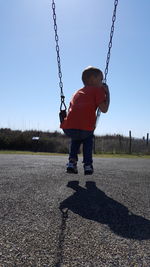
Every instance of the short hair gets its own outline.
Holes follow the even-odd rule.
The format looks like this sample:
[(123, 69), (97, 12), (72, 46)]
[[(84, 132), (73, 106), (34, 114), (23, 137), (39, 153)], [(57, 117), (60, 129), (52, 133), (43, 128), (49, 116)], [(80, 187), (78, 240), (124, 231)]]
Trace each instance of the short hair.
[(84, 85), (88, 84), (88, 82), (91, 76), (98, 77), (96, 76), (101, 75), (103, 81), (103, 74), (101, 70), (97, 68), (90, 66), (88, 67), (83, 71), (82, 76), (82, 80), (84, 84)]

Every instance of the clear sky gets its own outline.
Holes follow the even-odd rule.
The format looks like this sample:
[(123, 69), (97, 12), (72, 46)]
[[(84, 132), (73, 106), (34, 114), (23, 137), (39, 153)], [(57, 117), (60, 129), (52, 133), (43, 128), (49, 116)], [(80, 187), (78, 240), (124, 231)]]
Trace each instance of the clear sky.
[[(51, 131), (59, 130), (59, 121), (58, 117), (60, 102), (60, 93), (58, 83), (58, 76), (52, 15), (51, 0), (0, 0), (0, 128), (5, 127), (15, 129), (29, 130), (33, 129)], [(142, 137), (150, 132), (150, 69), (149, 65), (150, 61), (150, 33), (149, 29), (150, 21), (150, 0), (119, 0), (115, 29), (107, 82), (109, 86), (111, 94), (111, 102), (109, 112), (101, 115), (96, 131), (97, 135), (108, 134), (122, 134), (127, 136), (130, 129), (134, 137)], [(56, 0), (56, 6), (59, 40), (62, 70), (63, 74), (64, 91), (67, 107), (69, 104), (70, 98), (76, 90), (82, 87), (81, 74), (84, 68), (90, 65), (95, 66), (104, 71), (109, 39), (114, 0)]]

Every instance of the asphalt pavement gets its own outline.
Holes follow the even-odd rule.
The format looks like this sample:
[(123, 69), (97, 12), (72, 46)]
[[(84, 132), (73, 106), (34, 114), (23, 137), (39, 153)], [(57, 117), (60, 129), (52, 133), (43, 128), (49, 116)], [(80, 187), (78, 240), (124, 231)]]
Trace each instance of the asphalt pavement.
[(32, 266), (39, 267), (74, 267), (78, 266), (85, 267), (150, 267), (150, 159), (136, 158), (94, 158), (94, 167), (95, 171), (93, 175), (84, 176), (81, 156), (78, 164), (79, 174), (66, 174), (65, 167), (67, 160), (67, 156), (10, 155), (0, 154), (0, 267), (12, 267), (16, 266), (28, 267)]

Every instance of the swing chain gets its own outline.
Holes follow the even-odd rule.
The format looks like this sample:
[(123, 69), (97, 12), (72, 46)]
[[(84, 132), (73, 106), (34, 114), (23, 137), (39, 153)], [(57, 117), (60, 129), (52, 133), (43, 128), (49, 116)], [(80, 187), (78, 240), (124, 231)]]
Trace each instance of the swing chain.
[(59, 39), (57, 29), (56, 13), (55, 9), (56, 9), (54, 0), (52, 0), (52, 7), (53, 13), (54, 29), (55, 34), (56, 50), (57, 55), (58, 71), (59, 82), (60, 92), (61, 99), (60, 112), (62, 109), (63, 104), (65, 108), (65, 110), (66, 110), (65, 97), (63, 91), (62, 73), (61, 68), (60, 52), (59, 43)]
[(112, 44), (112, 40), (114, 32), (114, 25), (116, 18), (116, 13), (118, 2), (118, 0), (115, 0), (114, 3), (114, 9), (112, 19), (112, 23), (110, 35), (110, 39), (108, 47), (108, 50), (106, 62), (106, 67), (104, 73), (104, 81), (106, 84), (107, 79), (108, 69), (110, 59)]
[[(110, 35), (110, 40), (108, 46), (108, 50), (106, 62), (106, 65), (104, 73), (104, 77), (103, 81), (106, 85), (107, 81), (107, 77), (109, 64), (111, 52), (112, 45), (112, 41), (114, 32), (114, 25), (116, 18), (116, 14), (118, 2), (118, 0), (115, 0), (114, 3), (114, 9), (112, 19), (112, 23)], [(97, 125), (101, 112), (99, 108), (97, 109), (96, 120), (96, 125)]]

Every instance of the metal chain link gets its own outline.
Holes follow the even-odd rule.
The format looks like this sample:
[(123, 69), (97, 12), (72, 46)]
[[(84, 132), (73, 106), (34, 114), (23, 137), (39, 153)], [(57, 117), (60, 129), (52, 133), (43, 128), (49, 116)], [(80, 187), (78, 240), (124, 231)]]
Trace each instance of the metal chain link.
[[(112, 41), (114, 32), (114, 25), (116, 18), (116, 14), (118, 2), (118, 0), (115, 0), (114, 3), (114, 7), (112, 19), (112, 23), (110, 35), (110, 40), (108, 46), (108, 52), (107, 54), (106, 65), (104, 73), (104, 77), (103, 82), (106, 83), (107, 83), (107, 78), (108, 70), (110, 59), (112, 45)], [(97, 125), (101, 112), (99, 108), (97, 109), (96, 120), (96, 125)]]
[(107, 59), (106, 60), (106, 65), (104, 73), (104, 81), (106, 84), (107, 78), (108, 70), (110, 58), (112, 45), (112, 40), (114, 32), (114, 25), (116, 18), (116, 14), (118, 2), (118, 0), (115, 0), (114, 3), (114, 9), (112, 19), (112, 23), (110, 35), (110, 39), (108, 47)]
[(60, 52), (59, 43), (58, 32), (57, 28), (56, 13), (56, 8), (54, 0), (52, 0), (52, 7), (53, 13), (54, 29), (55, 34), (56, 50), (57, 55), (58, 71), (59, 83), (60, 91), (61, 101), (60, 110), (62, 110), (62, 109), (63, 104), (66, 110), (65, 100), (65, 97), (63, 91), (62, 73), (61, 68)]

